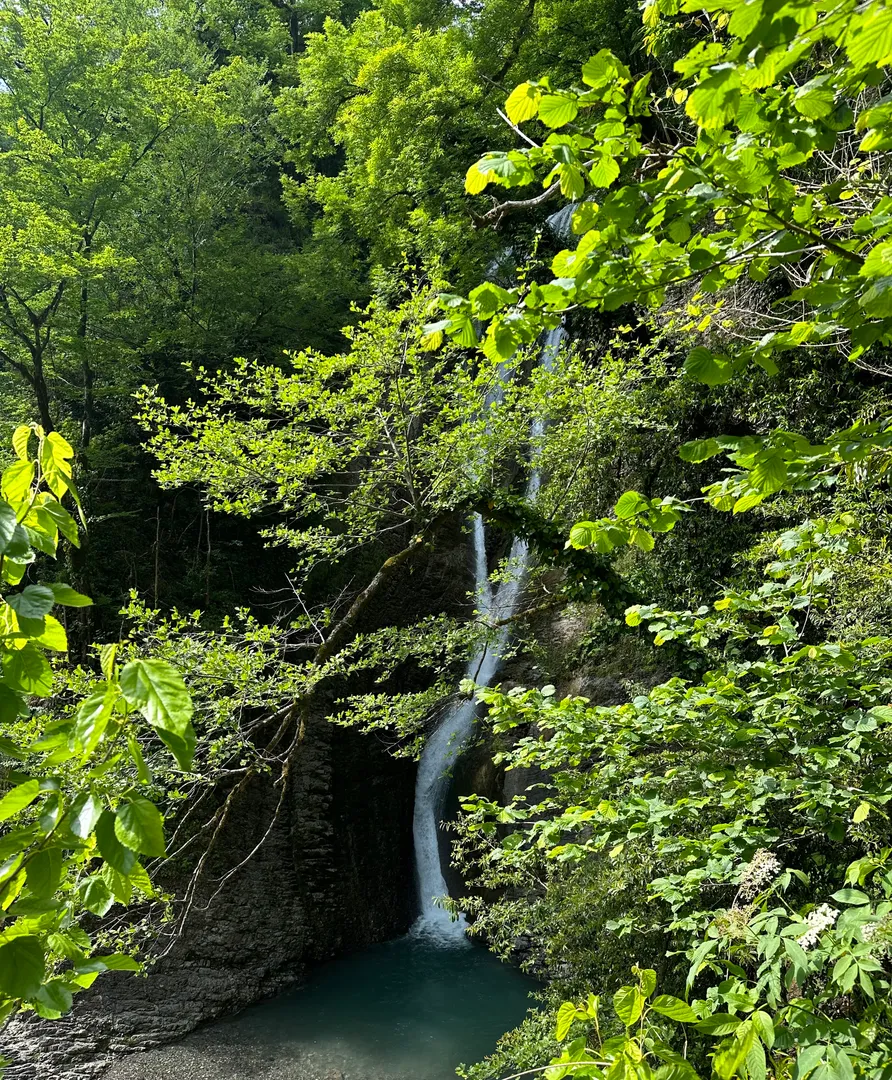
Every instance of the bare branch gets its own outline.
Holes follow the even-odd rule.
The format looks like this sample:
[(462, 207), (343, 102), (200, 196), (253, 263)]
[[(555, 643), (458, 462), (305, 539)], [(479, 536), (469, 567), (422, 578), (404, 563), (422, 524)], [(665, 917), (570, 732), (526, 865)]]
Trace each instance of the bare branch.
[(509, 201), (498, 204), (482, 215), (474, 215), (473, 222), (475, 228), (489, 228), (498, 229), (505, 218), (538, 207), (552, 199), (560, 193), (560, 181), (556, 181), (543, 193), (530, 199)]

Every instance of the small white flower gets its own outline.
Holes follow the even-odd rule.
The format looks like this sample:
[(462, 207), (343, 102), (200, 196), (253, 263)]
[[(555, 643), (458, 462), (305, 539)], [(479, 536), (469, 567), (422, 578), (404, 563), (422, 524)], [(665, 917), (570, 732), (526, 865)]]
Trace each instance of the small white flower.
[(807, 930), (797, 938), (797, 942), (803, 949), (807, 950), (817, 943), (821, 933), (828, 929), (832, 928), (840, 912), (825, 903), (816, 908), (806, 916)]
[(745, 899), (750, 899), (758, 893), (778, 875), (781, 869), (781, 863), (773, 853), (766, 849), (758, 849), (754, 855), (751, 861), (743, 870), (740, 880), (740, 896)]

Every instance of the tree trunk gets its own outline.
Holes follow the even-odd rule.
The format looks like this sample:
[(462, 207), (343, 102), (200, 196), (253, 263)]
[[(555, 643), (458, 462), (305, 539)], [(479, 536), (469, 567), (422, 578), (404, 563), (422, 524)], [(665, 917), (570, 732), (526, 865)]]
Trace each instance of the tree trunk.
[(43, 349), (32, 351), (33, 367), (33, 381), (32, 385), (34, 390), (40, 423), (46, 433), (52, 432), (55, 428), (50, 408), (50, 398), (45, 376), (43, 362)]
[(90, 443), (92, 434), (94, 407), (94, 378), (86, 343), (88, 320), (88, 292), (86, 282), (81, 286), (80, 299), (80, 315), (78, 324), (77, 335), (80, 344), (82, 373), (83, 377), (83, 411), (81, 429), (81, 450), (86, 450)]

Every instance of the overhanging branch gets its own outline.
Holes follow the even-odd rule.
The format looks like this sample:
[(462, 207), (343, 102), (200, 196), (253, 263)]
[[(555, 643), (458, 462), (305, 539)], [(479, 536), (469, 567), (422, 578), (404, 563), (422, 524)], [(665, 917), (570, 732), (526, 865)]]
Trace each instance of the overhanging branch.
[(498, 229), (505, 218), (538, 207), (552, 199), (560, 193), (560, 182), (556, 181), (540, 195), (526, 200), (518, 200), (508, 201), (498, 204), (482, 215), (472, 214), (474, 227)]

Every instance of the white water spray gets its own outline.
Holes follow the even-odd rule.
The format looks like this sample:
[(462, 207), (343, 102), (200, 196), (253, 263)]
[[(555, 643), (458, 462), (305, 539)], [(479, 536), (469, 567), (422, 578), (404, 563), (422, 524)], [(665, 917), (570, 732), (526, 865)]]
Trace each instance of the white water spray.
[[(417, 887), (421, 913), (413, 929), (414, 933), (439, 940), (446, 946), (466, 942), (464, 917), (455, 918), (437, 904), (437, 900), (448, 895), (440, 854), (439, 828), (451, 782), (451, 770), (472, 734), (476, 713), (476, 701), (462, 697), (449, 707), (442, 721), (428, 740), (420, 758), (416, 782), (413, 826)], [(509, 577), (495, 590), (491, 587), (486, 552), (486, 537), (483, 519), (478, 513), (473, 520), (473, 546), (475, 565), (475, 584), (480, 616), (486, 623), (497, 624), (514, 615), (530, 553), (526, 541), (516, 538), (509, 554)], [(486, 643), (468, 664), (463, 676), (483, 686), (489, 685), (497, 673), (508, 634), (508, 625), (502, 625), (496, 639)], [(549, 371), (566, 332), (560, 326), (546, 335), (540, 359), (541, 366)], [(534, 502), (541, 487), (540, 470), (534, 468), (527, 483), (526, 498)], [(544, 420), (538, 419), (531, 426), (531, 436), (535, 442), (544, 432)]]

